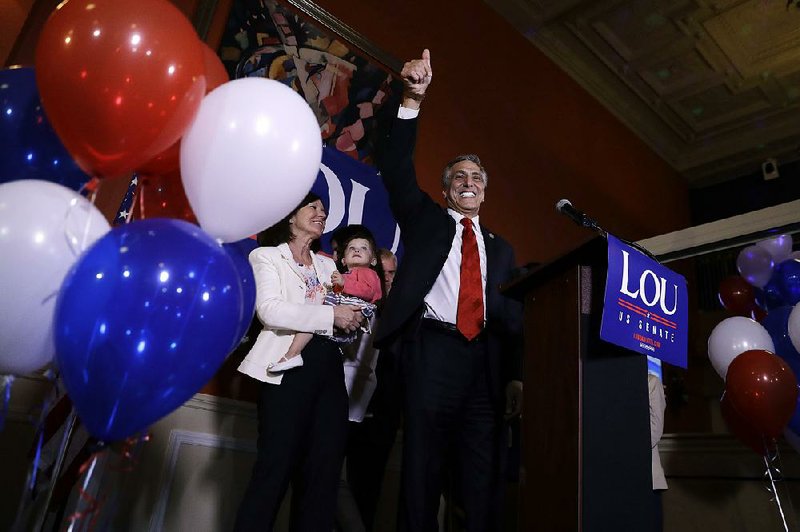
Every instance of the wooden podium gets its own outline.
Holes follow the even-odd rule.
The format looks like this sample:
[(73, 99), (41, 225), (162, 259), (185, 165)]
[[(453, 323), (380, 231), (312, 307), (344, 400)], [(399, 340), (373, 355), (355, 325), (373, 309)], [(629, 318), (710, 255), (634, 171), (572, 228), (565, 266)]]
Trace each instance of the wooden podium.
[(599, 336), (607, 267), (607, 245), (605, 239), (596, 237), (563, 256), (513, 281), (503, 288), (507, 295), (524, 301), (525, 347), (524, 372), (524, 402), (521, 435), (521, 462), (519, 531), (649, 531), (653, 524), (651, 458), (646, 357), (602, 341)]

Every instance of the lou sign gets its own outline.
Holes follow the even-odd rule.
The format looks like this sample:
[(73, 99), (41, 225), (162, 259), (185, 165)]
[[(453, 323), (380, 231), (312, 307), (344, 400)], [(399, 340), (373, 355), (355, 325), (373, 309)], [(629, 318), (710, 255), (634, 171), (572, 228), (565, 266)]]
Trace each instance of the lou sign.
[(681, 367), (687, 368), (688, 324), (688, 300), (686, 279), (646, 256), (634, 248), (624, 244), (612, 235), (608, 235), (608, 269), (600, 336), (603, 340), (634, 351), (651, 356)]

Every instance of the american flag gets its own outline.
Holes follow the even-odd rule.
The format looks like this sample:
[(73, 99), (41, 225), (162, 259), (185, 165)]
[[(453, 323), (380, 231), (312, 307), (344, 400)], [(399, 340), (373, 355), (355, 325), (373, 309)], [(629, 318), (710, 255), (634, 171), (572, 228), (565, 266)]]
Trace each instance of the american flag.
[(132, 211), (133, 204), (138, 186), (139, 182), (137, 174), (133, 172), (129, 186), (118, 210), (117, 214), (114, 219), (113, 225), (119, 225), (127, 223), (130, 219)]

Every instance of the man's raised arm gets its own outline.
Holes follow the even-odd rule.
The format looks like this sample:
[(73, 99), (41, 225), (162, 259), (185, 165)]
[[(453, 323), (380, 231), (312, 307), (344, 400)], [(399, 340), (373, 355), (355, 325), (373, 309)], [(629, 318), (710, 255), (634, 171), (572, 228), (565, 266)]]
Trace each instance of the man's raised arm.
[(412, 60), (405, 63), (401, 72), (401, 76), (404, 86), (402, 106), (406, 108), (417, 110), (419, 109), (428, 87), (432, 80), (432, 70), (430, 58), (430, 51), (424, 48), (421, 58)]

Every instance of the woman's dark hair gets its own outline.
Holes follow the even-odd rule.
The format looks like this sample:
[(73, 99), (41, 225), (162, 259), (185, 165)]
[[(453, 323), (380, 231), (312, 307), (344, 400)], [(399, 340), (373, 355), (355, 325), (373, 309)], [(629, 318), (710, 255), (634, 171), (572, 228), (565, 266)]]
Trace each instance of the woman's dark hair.
[[(321, 199), (319, 196), (310, 191), (301, 202), (288, 214), (280, 221), (268, 228), (258, 233), (257, 238), (259, 246), (276, 246), (291, 241), (293, 237), (291, 233), (291, 225), (288, 221), (303, 207)], [(311, 247), (311, 251), (319, 251), (320, 247), (319, 239), (312, 242)]]
[(346, 272), (347, 268), (343, 263), (344, 252), (351, 241), (360, 238), (368, 241), (371, 248), (371, 255), (377, 264), (368, 266), (377, 273), (381, 288), (381, 299), (378, 304), (384, 300), (386, 296), (384, 285), (384, 272), (377, 245), (373, 235), (364, 225), (353, 226), (346, 226), (352, 228), (339, 243), (338, 260), (336, 261), (337, 269), (342, 273)]

